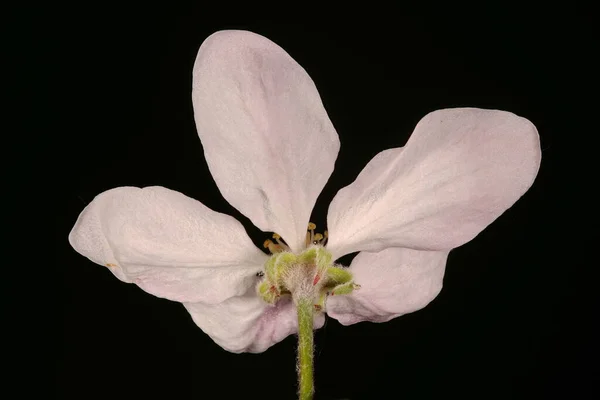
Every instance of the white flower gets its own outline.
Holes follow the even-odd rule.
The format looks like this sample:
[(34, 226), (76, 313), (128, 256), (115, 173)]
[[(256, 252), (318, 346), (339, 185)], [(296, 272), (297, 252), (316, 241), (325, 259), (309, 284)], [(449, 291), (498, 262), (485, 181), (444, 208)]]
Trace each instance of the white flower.
[[(536, 128), (527, 120), (505, 111), (460, 108), (434, 111), (423, 118), (404, 147), (382, 151), (369, 162), (353, 183), (339, 191), (330, 205), (327, 220), (329, 235), (327, 249), (336, 259), (348, 253), (360, 251), (349, 267), (360, 289), (344, 296), (330, 296), (326, 301), (326, 313), (346, 325), (362, 321), (386, 321), (426, 306), (440, 292), (448, 252), (472, 239), (519, 199), (531, 186), (539, 168), (541, 153)], [(262, 230), (279, 233), (295, 254), (305, 249), (307, 224), (313, 207), (332, 171), (341, 144), (311, 78), (284, 50), (260, 35), (242, 31), (220, 31), (207, 38), (199, 50), (193, 73), (193, 101), (195, 118), (208, 166), (223, 197)], [(91, 260), (107, 267), (121, 281), (135, 283), (150, 294), (183, 303), (198, 326), (223, 348), (233, 352), (261, 352), (298, 330), (295, 304), (284, 295), (272, 306), (257, 295), (256, 287), (269, 257), (253, 245), (240, 223), (230, 216), (212, 211), (199, 202), (180, 193), (161, 187), (120, 187), (101, 193), (84, 209), (69, 236), (70, 245)], [(315, 328), (323, 326), (324, 312), (315, 314)]]

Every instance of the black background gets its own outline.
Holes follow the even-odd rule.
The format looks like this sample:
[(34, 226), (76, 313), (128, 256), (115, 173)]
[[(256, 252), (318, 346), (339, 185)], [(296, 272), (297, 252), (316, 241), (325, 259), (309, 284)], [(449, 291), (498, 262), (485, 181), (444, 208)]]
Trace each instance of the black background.
[(222, 199), (204, 161), (202, 148), (195, 131), (191, 100), (191, 71), (197, 50), (206, 37), (219, 29), (247, 29), (265, 36), (283, 47), (313, 78), (342, 143), (334, 174), (320, 197), (312, 218), (319, 226), (325, 223), (327, 205), (340, 188), (350, 183), (375, 153), (404, 144), (418, 120), (434, 109), (465, 106), (509, 110), (534, 122), (540, 133), (543, 152), (541, 169), (534, 185), (522, 199), (475, 239), (450, 254), (442, 293), (424, 310), (381, 324), (362, 323), (345, 328), (331, 318), (316, 334), (316, 399), (553, 398), (592, 398), (598, 394), (589, 327), (594, 316), (585, 309), (588, 299), (576, 289), (585, 265), (563, 263), (558, 236), (570, 233), (559, 230), (564, 181), (561, 157), (565, 142), (577, 140), (584, 128), (577, 126), (578, 103), (591, 75), (591, 18), (581, 11), (566, 10), (552, 18), (511, 12), (499, 15), (496, 10), (479, 10), (477, 17), (462, 13), (458, 17), (439, 13), (437, 17), (391, 14), (352, 22), (338, 14), (337, 19), (303, 24), (231, 21), (226, 14), (212, 14), (203, 8), (147, 5), (138, 9), (108, 8), (70, 9), (73, 16), (48, 25), (45, 50), (39, 54), (45, 60), (54, 104), (64, 121), (57, 139), (66, 156), (56, 161), (68, 185), (58, 210), (56, 246), (60, 268), (59, 336), (56, 345), (56, 378), (58, 399), (176, 399), (229, 398), (295, 399), (295, 337), (291, 336), (261, 354), (231, 354), (221, 349), (196, 326), (180, 304), (153, 297), (134, 286), (123, 283), (70, 248), (66, 238), (80, 211), (98, 194), (112, 187), (161, 185), (193, 197), (213, 209), (240, 219), (255, 242), (260, 245), (266, 236)]

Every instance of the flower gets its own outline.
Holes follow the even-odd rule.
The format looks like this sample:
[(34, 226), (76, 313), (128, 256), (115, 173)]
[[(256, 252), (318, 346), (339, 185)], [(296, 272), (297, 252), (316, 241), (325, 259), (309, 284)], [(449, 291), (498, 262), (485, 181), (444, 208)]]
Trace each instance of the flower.
[[(224, 349), (233, 352), (261, 352), (298, 330), (294, 299), (285, 294), (305, 290), (323, 308), (314, 315), (315, 328), (324, 324), (325, 313), (346, 325), (364, 321), (383, 322), (424, 307), (440, 292), (448, 252), (469, 241), (515, 203), (533, 183), (542, 160), (538, 133), (532, 122), (508, 112), (470, 108), (443, 109), (429, 113), (418, 124), (405, 146), (381, 151), (365, 167), (354, 182), (337, 193), (327, 212), (328, 237), (314, 233), (313, 225), (307, 242), (307, 228), (312, 207), (331, 174), (341, 144), (310, 76), (281, 48), (262, 36), (246, 31), (220, 31), (207, 38), (200, 48), (193, 70), (193, 95), (194, 115), (208, 166), (223, 197), (263, 231), (276, 232), (275, 240), (264, 243), (275, 254), (268, 256), (253, 245), (238, 220), (212, 210), (181, 193), (161, 187), (120, 187), (101, 193), (83, 210), (68, 238), (74, 249), (94, 262), (106, 266), (119, 280), (136, 284), (150, 294), (183, 303), (197, 325)], [(332, 260), (353, 252), (360, 252), (347, 269), (333, 264)], [(313, 266), (308, 273), (295, 268), (299, 264)]]

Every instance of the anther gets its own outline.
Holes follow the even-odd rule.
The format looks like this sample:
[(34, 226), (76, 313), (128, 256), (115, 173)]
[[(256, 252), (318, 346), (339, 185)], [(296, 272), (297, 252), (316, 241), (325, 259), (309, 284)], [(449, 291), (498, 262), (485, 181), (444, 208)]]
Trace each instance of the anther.
[(323, 235), (319, 233), (315, 233), (317, 234), (314, 234), (313, 242), (312, 243), (316, 245), (320, 243), (323, 238)]

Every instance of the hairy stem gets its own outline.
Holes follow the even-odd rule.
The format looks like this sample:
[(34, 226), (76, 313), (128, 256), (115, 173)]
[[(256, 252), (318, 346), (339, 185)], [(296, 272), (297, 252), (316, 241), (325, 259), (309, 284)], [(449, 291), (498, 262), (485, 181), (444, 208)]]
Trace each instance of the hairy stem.
[(297, 368), (299, 380), (299, 400), (312, 400), (314, 391), (313, 373), (313, 300), (302, 298), (297, 301), (298, 325), (299, 329), (298, 336), (298, 360)]

